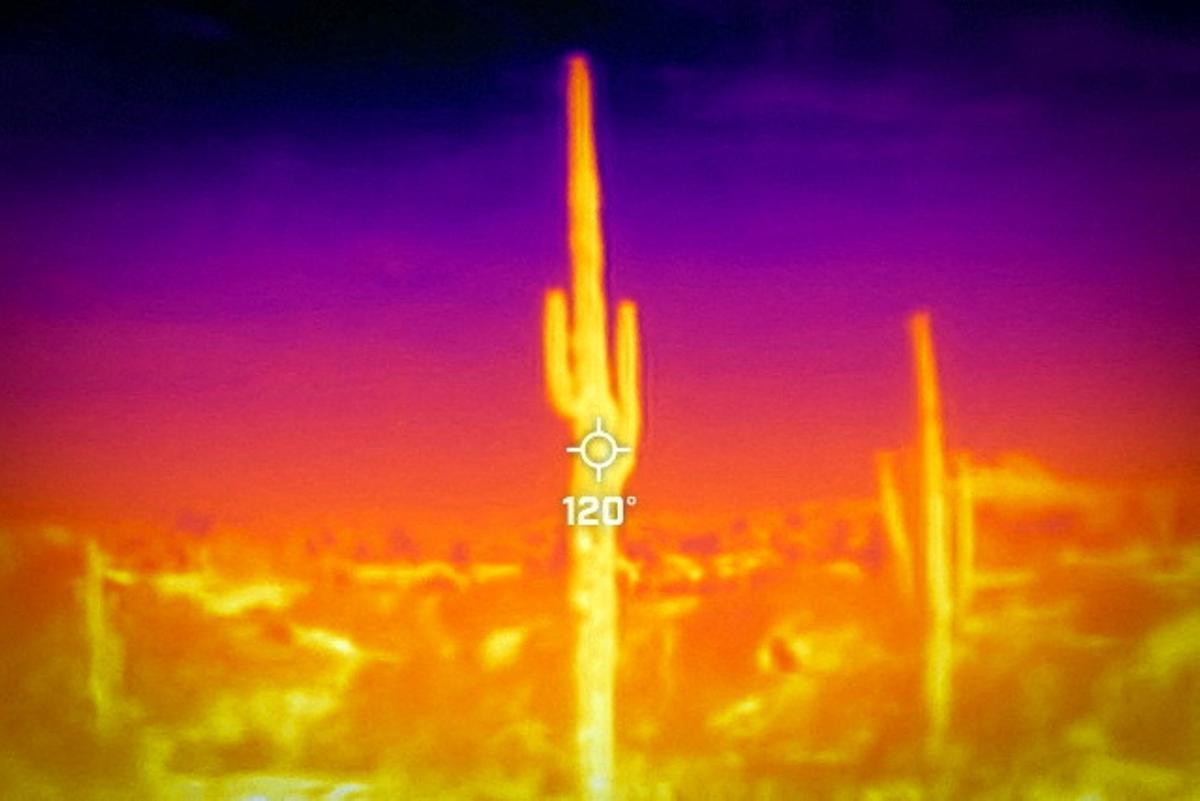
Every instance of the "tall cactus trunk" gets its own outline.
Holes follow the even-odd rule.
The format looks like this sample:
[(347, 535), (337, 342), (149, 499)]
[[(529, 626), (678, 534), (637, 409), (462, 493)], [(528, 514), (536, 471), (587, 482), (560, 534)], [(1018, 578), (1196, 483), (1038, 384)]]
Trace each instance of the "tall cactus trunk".
[(947, 737), (952, 703), (952, 632), (954, 600), (951, 590), (951, 559), (947, 523), (944, 437), (938, 380), (929, 315), (922, 312), (912, 316), (909, 324), (912, 343), (917, 400), (920, 503), (918, 517), (924, 551), (925, 609), (927, 623), (923, 685), (928, 729), (926, 745), (927, 757), (936, 761), (943, 754)]
[(110, 619), (105, 587), (107, 569), (107, 557), (94, 540), (88, 539), (85, 548), (85, 570), (81, 589), (85, 627), (89, 653), (88, 676), (88, 692), (94, 708), (97, 732), (103, 736), (110, 734), (117, 724), (118, 690), (122, 671), (123, 651), (119, 637)]
[(571, 606), (577, 617), (575, 656), (576, 740), (580, 797), (591, 801), (609, 801), (613, 798), (615, 779), (614, 713), (617, 648), (618, 609), (615, 578), (616, 550), (615, 530), (608, 527), (586, 529), (577, 527), (572, 532)]
[[(622, 446), (635, 447), (641, 424), (640, 349), (636, 309), (630, 301), (620, 302), (616, 314), (615, 364), (610, 361), (607, 306), (604, 284), (604, 252), (600, 213), (601, 199), (593, 130), (591, 79), (587, 59), (577, 55), (567, 59), (567, 95), (569, 244), (572, 272), (570, 321), (566, 294), (558, 288), (547, 292), (544, 315), (544, 350), (547, 393), (554, 409), (569, 422), (576, 439), (590, 430), (598, 417)], [(570, 605), (576, 621), (575, 674), (577, 759), (580, 796), (588, 801), (611, 801), (614, 795), (614, 700), (618, 644), (617, 640), (616, 529), (576, 526), (570, 533)], [(631, 452), (610, 467), (600, 485), (591, 471), (576, 463), (572, 473), (571, 493), (603, 496), (620, 494), (635, 462)]]

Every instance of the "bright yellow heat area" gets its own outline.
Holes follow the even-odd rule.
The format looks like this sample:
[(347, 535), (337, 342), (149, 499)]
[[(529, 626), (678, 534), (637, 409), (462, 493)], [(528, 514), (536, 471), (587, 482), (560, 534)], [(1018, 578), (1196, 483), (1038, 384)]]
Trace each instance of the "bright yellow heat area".
[[(586, 58), (576, 55), (567, 59), (567, 83), (569, 244), (572, 272), (570, 323), (565, 291), (550, 289), (545, 301), (544, 344), (547, 391), (552, 406), (569, 422), (576, 438), (591, 429), (598, 416), (620, 445), (636, 449), (620, 458), (606, 471), (603, 483), (596, 484), (592, 473), (579, 461), (572, 469), (571, 492), (575, 495), (619, 495), (633, 467), (641, 421), (640, 348), (635, 304), (621, 301), (616, 312), (615, 366), (610, 366), (606, 301), (603, 280), (604, 252), (600, 213), (601, 199), (594, 139), (591, 76)], [(571, 533), (571, 565), (570, 601), (577, 620), (575, 659), (578, 773), (581, 795), (591, 801), (606, 801), (614, 796), (613, 705), (617, 653), (616, 530), (606, 527), (576, 527)]]
[(1050, 473), (1046, 468), (1027, 458), (1009, 455), (1002, 458), (995, 464), (974, 466), (972, 472), (977, 495), (982, 499), (999, 500), (1016, 508), (1073, 507), (1099, 514), (1112, 499), (1095, 486), (1065, 480)]
[(264, 581), (241, 583), (225, 578), (211, 569), (181, 573), (165, 573), (153, 577), (152, 582), (156, 590), (164, 597), (186, 597), (196, 602), (210, 614), (219, 617), (227, 617), (239, 615), (251, 609), (283, 609), (290, 605), (303, 588), (297, 582)]

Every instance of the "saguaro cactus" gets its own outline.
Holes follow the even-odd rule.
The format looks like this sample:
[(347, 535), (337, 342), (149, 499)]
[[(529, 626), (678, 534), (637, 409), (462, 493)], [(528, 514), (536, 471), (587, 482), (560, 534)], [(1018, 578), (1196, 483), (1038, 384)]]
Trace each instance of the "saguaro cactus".
[(934, 759), (942, 754), (948, 729), (951, 703), (953, 597), (951, 593), (951, 566), (950, 543), (947, 531), (945, 452), (940, 395), (929, 314), (924, 311), (911, 316), (909, 323), (914, 363), (918, 419), (919, 486), (920, 498), (918, 517), (924, 548), (925, 610), (928, 617), (924, 685), (928, 730), (927, 750)]
[[(917, 433), (915, 445), (915, 475), (903, 484), (918, 494), (916, 508), (906, 511), (897, 474), (897, 452), (885, 450), (877, 454), (880, 515), (894, 560), (898, 590), (919, 609), (924, 623), (924, 667), (922, 681), (927, 725), (926, 752), (935, 761), (944, 753), (951, 715), (954, 633), (969, 607), (975, 583), (975, 495), (972, 464), (967, 452), (955, 454), (953, 476), (948, 472), (939, 384), (929, 313), (920, 311), (908, 319), (912, 353), (917, 413)], [(909, 531), (917, 532), (911, 541)]]
[(118, 714), (118, 690), (123, 668), (123, 651), (120, 639), (111, 622), (105, 587), (108, 570), (108, 558), (93, 539), (88, 539), (85, 548), (85, 571), (81, 584), (81, 590), (89, 655), (88, 690), (95, 712), (97, 730), (102, 735), (109, 735), (116, 726)]
[[(610, 366), (607, 305), (604, 284), (604, 251), (600, 212), (601, 198), (594, 140), (591, 79), (587, 59), (576, 54), (567, 60), (568, 183), (569, 245), (572, 274), (570, 322), (565, 291), (553, 288), (546, 294), (544, 314), (544, 355), (547, 392), (553, 408), (568, 421), (576, 440), (593, 428), (597, 417), (622, 446), (635, 447), (641, 425), (640, 350), (636, 308), (631, 301), (621, 301), (616, 313), (615, 364)], [(570, 603), (576, 618), (575, 665), (578, 767), (582, 796), (590, 801), (609, 801), (614, 793), (614, 697), (617, 648), (616, 544), (614, 528), (575, 526), (570, 531)], [(571, 481), (572, 494), (619, 495), (634, 465), (636, 449), (609, 466), (600, 484), (581, 460), (574, 464)]]

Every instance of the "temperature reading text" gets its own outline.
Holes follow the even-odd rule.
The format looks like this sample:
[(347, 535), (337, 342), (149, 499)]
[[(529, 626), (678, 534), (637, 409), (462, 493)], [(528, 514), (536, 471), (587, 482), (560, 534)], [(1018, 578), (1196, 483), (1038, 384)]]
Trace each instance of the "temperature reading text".
[(562, 498), (562, 503), (566, 508), (566, 521), (568, 526), (619, 526), (624, 523), (626, 506), (636, 505), (636, 497), (609, 496), (601, 497), (588, 495), (579, 497), (569, 496)]

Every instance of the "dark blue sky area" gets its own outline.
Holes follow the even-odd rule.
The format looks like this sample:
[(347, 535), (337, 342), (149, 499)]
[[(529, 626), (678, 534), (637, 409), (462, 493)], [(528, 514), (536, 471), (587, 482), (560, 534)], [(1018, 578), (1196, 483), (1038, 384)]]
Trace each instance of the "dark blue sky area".
[(810, 81), (882, 82), (918, 78), (950, 93), (1035, 95), (1081, 113), (1104, 106), (1126, 114), (1162, 102), (1197, 105), (1199, 5), (1178, 3), (842, 2), (688, 1), (665, 3), (475, 3), (450, 1), (414, 3), (48, 3), (7, 11), (0, 37), (0, 91), (5, 145), (50, 137), (111, 138), (234, 127), (362, 120), (381, 113), (388, 123), (462, 125), (472, 114), (552, 99), (530, 86), (572, 48), (587, 49), (602, 67), (622, 111), (653, 114), (689, 74), (801, 76)]

